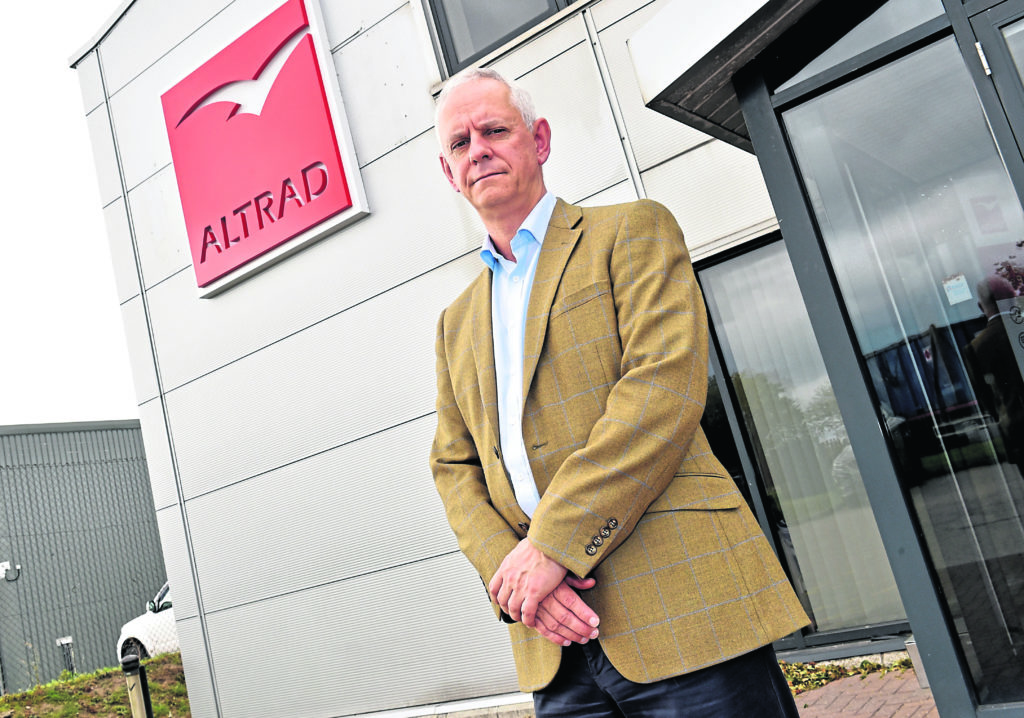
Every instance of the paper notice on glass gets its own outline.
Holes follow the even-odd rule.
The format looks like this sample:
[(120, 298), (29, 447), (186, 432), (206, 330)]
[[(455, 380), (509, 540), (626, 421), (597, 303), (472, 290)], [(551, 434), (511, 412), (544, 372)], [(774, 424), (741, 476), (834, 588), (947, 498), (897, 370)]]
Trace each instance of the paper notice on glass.
[(970, 301), (973, 297), (965, 276), (962, 272), (948, 277), (943, 280), (943, 287), (950, 305), (954, 305), (966, 301)]

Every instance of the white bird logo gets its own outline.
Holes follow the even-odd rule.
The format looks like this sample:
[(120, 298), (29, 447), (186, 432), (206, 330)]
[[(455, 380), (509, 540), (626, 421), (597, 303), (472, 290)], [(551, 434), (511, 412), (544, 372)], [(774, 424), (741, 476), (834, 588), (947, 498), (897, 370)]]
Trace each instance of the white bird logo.
[(271, 90), (281, 70), (298, 44), (309, 34), (305, 26), (289, 39), (274, 55), (255, 79), (233, 81), (213, 89), (208, 93), (200, 97), (184, 114), (177, 124), (178, 127), (193, 113), (206, 106), (219, 102), (230, 102), (239, 105), (231, 115), (244, 114), (260, 115)]

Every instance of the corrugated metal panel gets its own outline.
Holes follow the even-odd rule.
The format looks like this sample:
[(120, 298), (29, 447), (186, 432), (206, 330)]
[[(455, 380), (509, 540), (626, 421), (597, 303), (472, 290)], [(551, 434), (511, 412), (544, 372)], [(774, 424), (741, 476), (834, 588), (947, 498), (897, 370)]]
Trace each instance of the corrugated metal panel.
[(168, 165), (130, 192), (129, 201), (132, 210), (136, 239), (145, 283), (148, 288), (171, 275), (186, 268), (191, 272), (191, 259), (179, 194), (173, 167)]
[(188, 499), (433, 412), (435, 399), (434, 338), (436, 321), (443, 307), (480, 271), (479, 259), (472, 255), (434, 271), (279, 342), (168, 394), (167, 399), (182, 484)]
[[(176, 621), (183, 666), (187, 681), (187, 687), (191, 718), (214, 718), (219, 715), (216, 705), (210, 668), (199, 618), (194, 617), (183, 620), (177, 615), (177, 593), (174, 593)], [(278, 678), (283, 679), (284, 674)]]
[(121, 625), (142, 612), (145, 602), (165, 579), (140, 433), (136, 422), (52, 426), (0, 428), (0, 481), (3, 487), (3, 554), (0, 559), (16, 566), (0, 584), (0, 656), (7, 690), (19, 690), (57, 677), (66, 666), (57, 638), (72, 636), (76, 670), (85, 671), (117, 664), (115, 645)]
[(93, 52), (83, 58), (75, 68), (77, 70), (83, 102), (84, 114), (88, 115), (104, 101), (103, 91), (96, 52)]
[(251, 718), (295, 716), (310, 718), (357, 714), (382, 709), (435, 703), (473, 696), (515, 692), (516, 684), (506, 630), (491, 611), (478, 578), (462, 555), (452, 554), (210, 615), (208, 625), (224, 715)]
[(646, 172), (642, 176), (648, 196), (664, 203), (674, 214), (682, 228), (691, 251), (724, 239), (749, 238), (763, 234), (775, 221), (774, 212), (755, 157), (721, 141), (711, 141), (704, 146)]
[[(346, 579), (458, 550), (425, 459), (424, 450), (431, 442), (436, 420), (432, 414), (189, 501), (188, 511), (205, 610), (210, 612)], [(387, 520), (382, 520), (381, 509), (387, 507)], [(397, 528), (416, 526), (414, 531)]]
[(122, 303), (140, 294), (140, 284), (132, 246), (127, 214), (122, 197), (118, 198), (103, 210), (108, 239), (111, 251), (111, 256), (118, 298)]
[(434, 72), (423, 65), (422, 37), (415, 24), (411, 8), (407, 4), (335, 52), (334, 59), (348, 116), (356, 152), (360, 165), (366, 164), (431, 128), (433, 124), (434, 105), (429, 92)]
[(644, 170), (708, 141), (709, 136), (644, 106), (639, 86), (626, 42), (628, 38), (652, 16), (665, 3), (656, 2), (612, 25), (600, 33), (601, 48), (605, 55), (615, 91), (638, 166)]
[(398, 285), (479, 246), (484, 231), (470, 206), (448, 186), (437, 160), (437, 145), (431, 131), (362, 170), (372, 214), (209, 301), (198, 298), (191, 270), (169, 280), (148, 292), (165, 390), (170, 391), (188, 381), (271, 344), (277, 340)]

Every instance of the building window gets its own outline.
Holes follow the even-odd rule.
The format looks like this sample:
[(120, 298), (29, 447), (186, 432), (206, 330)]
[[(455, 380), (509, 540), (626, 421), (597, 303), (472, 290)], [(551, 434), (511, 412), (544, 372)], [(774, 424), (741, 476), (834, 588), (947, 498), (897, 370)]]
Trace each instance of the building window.
[(571, 4), (575, 0), (518, 0), (514, 2), (494, 2), (490, 0), (431, 0), (430, 4), (438, 32), (441, 47), (448, 70), (454, 74), (526, 30)]

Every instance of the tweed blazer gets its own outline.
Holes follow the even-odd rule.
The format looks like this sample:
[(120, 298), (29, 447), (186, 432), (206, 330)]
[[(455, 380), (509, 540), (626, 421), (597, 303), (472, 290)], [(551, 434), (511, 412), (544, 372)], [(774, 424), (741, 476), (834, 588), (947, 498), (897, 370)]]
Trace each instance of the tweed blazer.
[[(461, 549), (487, 584), (505, 557), (524, 537), (575, 575), (596, 578), (596, 586), (581, 596), (601, 616), (600, 642), (611, 663), (629, 680), (646, 683), (706, 667), (771, 642), (806, 625), (807, 619), (773, 552), (731, 478), (711, 452), (699, 424), (704, 407), (708, 374), (706, 311), (678, 225), (666, 208), (648, 200), (613, 207), (581, 208), (558, 200), (542, 245), (528, 307), (525, 333), (523, 436), (541, 499), (531, 521), (519, 507), (501, 456), (491, 320), (490, 271), (486, 269), (442, 314), (437, 328), (437, 428), (430, 461), (436, 484)], [(562, 650), (519, 622), (509, 626), (521, 690), (534, 691), (546, 686), (557, 671)]]

